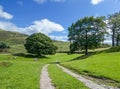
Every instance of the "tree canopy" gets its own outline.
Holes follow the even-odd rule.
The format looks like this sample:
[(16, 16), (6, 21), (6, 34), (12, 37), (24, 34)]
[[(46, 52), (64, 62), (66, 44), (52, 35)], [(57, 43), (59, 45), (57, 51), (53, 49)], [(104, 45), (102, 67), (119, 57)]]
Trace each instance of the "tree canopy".
[(10, 47), (3, 42), (0, 42), (0, 49), (5, 49)]
[(37, 33), (33, 34), (26, 39), (26, 43), (24, 45), (26, 49), (29, 53), (36, 54), (38, 56), (40, 56), (50, 54), (55, 54), (56, 52), (57, 47), (53, 44), (52, 40), (47, 36), (41, 33)]
[(118, 46), (120, 42), (120, 12), (116, 13), (115, 13), (111, 15), (109, 15), (107, 21), (108, 19), (108, 26), (111, 31), (112, 35), (112, 46), (115, 47), (113, 46)]
[(75, 23), (73, 23), (71, 27), (68, 28), (69, 33), (68, 37), (71, 44), (70, 45), (70, 51), (73, 52), (77, 50), (85, 50), (85, 54), (87, 55), (88, 53), (88, 49), (90, 49), (98, 47), (104, 39), (104, 33), (106, 32), (105, 27), (106, 25), (104, 21), (104, 17), (95, 17), (97, 18), (91, 17), (86, 17), (84, 18), (79, 20)]

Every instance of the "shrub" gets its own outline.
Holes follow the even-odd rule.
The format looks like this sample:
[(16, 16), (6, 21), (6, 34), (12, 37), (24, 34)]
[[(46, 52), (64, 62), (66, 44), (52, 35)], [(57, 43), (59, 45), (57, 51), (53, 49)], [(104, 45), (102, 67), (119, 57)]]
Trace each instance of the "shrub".
[(105, 51), (109, 52), (120, 52), (120, 46), (115, 46), (117, 47), (112, 47), (109, 49)]

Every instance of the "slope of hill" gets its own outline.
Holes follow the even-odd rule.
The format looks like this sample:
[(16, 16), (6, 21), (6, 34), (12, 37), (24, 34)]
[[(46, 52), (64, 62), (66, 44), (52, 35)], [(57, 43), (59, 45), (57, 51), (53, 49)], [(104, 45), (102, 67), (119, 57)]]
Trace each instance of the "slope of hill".
[[(10, 45), (11, 49), (10, 47), (9, 52), (14, 53), (22, 53), (26, 52), (25, 48), (24, 47), (25, 39), (29, 36), (27, 35), (15, 32), (8, 31), (2, 30), (0, 30), (0, 41), (4, 42), (9, 45)], [(54, 41), (53, 39), (53, 43), (58, 47), (58, 50), (56, 51), (61, 52), (69, 51), (69, 43), (68, 42), (58, 41)]]
[[(93, 55), (83, 56), (85, 55), (80, 55), (79, 57), (72, 60), (71, 61), (62, 63), (63, 66), (68, 68), (76, 72), (77, 73), (89, 76), (92, 78), (97, 79), (99, 79), (99, 82), (104, 83), (102, 84), (108, 83), (106, 84), (115, 86), (120, 87), (120, 70), (119, 72), (120, 68), (120, 51), (116, 50), (118, 51), (113, 50), (115, 51), (112, 50), (117, 48), (115, 46), (115, 48), (111, 48), (100, 52), (101, 53), (97, 53)], [(112, 89), (116, 89), (118, 88), (114, 88)]]
[(69, 47), (70, 43), (69, 42), (57, 41), (52, 41), (54, 42), (54, 46), (55, 44), (58, 48), (58, 50), (56, 51), (60, 52), (64, 52), (69, 51)]
[(21, 44), (23, 44), (24, 43), (26, 38), (27, 38), (27, 35), (15, 32), (8, 31), (2, 30), (0, 30), (0, 41), (2, 41), (10, 45)]

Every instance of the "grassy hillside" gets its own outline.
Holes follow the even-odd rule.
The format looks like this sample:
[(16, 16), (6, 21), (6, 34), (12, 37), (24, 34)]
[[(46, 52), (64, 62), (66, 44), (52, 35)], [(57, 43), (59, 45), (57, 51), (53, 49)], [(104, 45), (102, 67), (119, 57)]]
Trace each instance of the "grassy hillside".
[[(14, 53), (25, 53), (26, 51), (24, 47), (25, 40), (28, 36), (27, 35), (15, 32), (6, 31), (4, 30), (0, 30), (0, 41), (4, 42), (9, 45), (10, 45), (11, 49), (10, 47), (9, 52)], [(58, 52), (69, 51), (69, 43), (67, 42), (57, 41), (53, 41), (54, 43), (58, 48), (57, 52), (58, 50)]]
[(22, 44), (26, 41), (25, 40), (28, 36), (24, 34), (22, 34), (15, 32), (8, 31), (2, 30), (0, 30), (0, 41), (2, 41), (6, 43), (11, 45)]
[(28, 36), (27, 35), (15, 32), (8, 31), (2, 30), (0, 30), (0, 42), (3, 42), (10, 46), (10, 50), (9, 48), (8, 52), (13, 53), (25, 53), (26, 51), (23, 45), (25, 42), (25, 40)]
[(53, 41), (54, 43), (58, 48), (59, 49), (56, 51), (61, 52), (69, 51), (69, 47), (70, 43), (69, 42), (57, 41)]
[(110, 53), (102, 52), (104, 53), (97, 54), (90, 56), (87, 58), (82, 58), (81, 56), (81, 58), (77, 60), (73, 60), (69, 62), (62, 63), (63, 66), (64, 64), (64, 66), (69, 68), (81, 74), (83, 74), (99, 78), (103, 79), (105, 78), (116, 81), (117, 83), (118, 81), (120, 85), (120, 74), (119, 76), (120, 72), (120, 52), (114, 52)]

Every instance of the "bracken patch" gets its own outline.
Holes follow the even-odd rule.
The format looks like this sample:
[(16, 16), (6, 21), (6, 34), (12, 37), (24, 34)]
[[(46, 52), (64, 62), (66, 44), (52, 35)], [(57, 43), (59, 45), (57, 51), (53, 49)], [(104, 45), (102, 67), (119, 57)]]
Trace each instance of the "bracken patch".
[(0, 66), (8, 67), (12, 65), (12, 63), (10, 62), (0, 62)]

